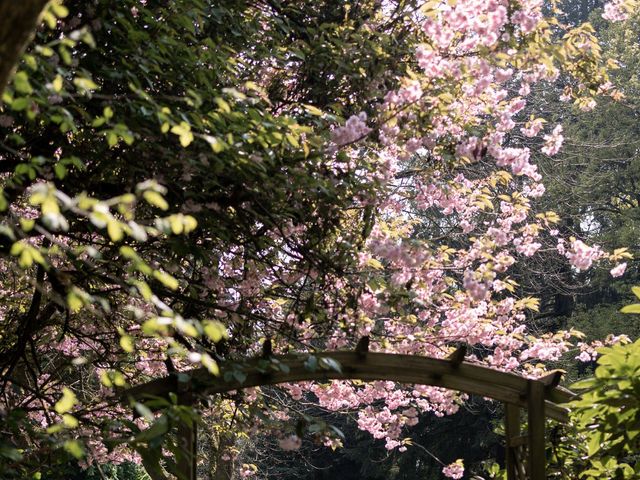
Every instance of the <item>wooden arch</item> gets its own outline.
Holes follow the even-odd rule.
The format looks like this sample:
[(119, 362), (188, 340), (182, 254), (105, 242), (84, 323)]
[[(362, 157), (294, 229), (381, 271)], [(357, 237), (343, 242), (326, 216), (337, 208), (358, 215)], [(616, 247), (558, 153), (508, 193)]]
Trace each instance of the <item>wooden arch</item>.
[[(192, 404), (198, 396), (204, 396), (252, 387), (306, 381), (350, 380), (384, 381), (435, 386), (490, 398), (504, 403), (505, 411), (507, 472), (509, 480), (546, 480), (545, 441), (545, 417), (566, 423), (568, 411), (559, 405), (570, 400), (574, 394), (558, 385), (563, 372), (557, 370), (539, 379), (530, 379), (463, 361), (466, 350), (463, 346), (445, 360), (421, 356), (367, 352), (365, 348), (354, 351), (334, 351), (254, 358), (220, 364), (220, 375), (214, 376), (207, 369), (201, 368), (157, 379), (131, 388), (124, 392), (124, 399), (130, 401), (143, 401), (151, 397), (168, 397), (170, 393), (175, 393), (183, 404)], [(179, 432), (181, 443), (191, 458), (179, 467), (185, 479), (196, 480), (196, 433), (194, 428), (181, 428)], [(520, 433), (520, 409), (527, 409), (529, 430), (525, 436)]]

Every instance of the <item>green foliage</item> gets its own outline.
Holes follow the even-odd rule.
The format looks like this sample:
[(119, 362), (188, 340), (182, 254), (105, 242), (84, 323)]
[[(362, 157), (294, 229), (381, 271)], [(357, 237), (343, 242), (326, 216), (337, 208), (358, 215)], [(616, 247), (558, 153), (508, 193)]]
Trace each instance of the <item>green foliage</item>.
[[(568, 404), (571, 411), (571, 424), (561, 437), (557, 439), (551, 461), (551, 466), (561, 478), (577, 478), (589, 480), (620, 479), (640, 479), (640, 397), (640, 338), (632, 343), (623, 343), (598, 349), (599, 356), (594, 376), (574, 383), (571, 387), (579, 392), (579, 396)], [(635, 286), (633, 291), (637, 294), (638, 290)]]
[[(369, 25), (379, 14), (379, 2), (371, 0), (349, 4), (334, 1), (292, 2), (203, 1), (73, 0), (52, 3), (0, 104), (0, 237), (2, 310), (0, 316), (0, 390), (30, 397), (34, 386), (39, 407), (63, 417), (33, 420), (24, 404), (1, 418), (0, 471), (9, 478), (28, 478), (35, 472), (52, 479), (54, 467), (62, 478), (77, 456), (91, 451), (92, 434), (84, 435), (75, 423), (88, 420), (76, 405), (100, 404), (105, 398), (105, 388), (114, 390), (143, 380), (137, 365), (154, 365), (154, 376), (168, 373), (162, 360), (150, 360), (146, 349), (152, 337), (168, 344), (168, 354), (185, 367), (188, 351), (199, 352), (201, 364), (217, 375), (217, 362), (236, 352), (245, 353), (264, 329), (292, 331), (245, 301), (232, 308), (206, 284), (206, 271), (217, 272), (232, 251), (246, 264), (246, 271), (265, 275), (286, 256), (293, 272), (314, 272), (314, 280), (286, 283), (252, 296), (249, 302), (296, 299), (290, 313), (326, 320), (313, 292), (329, 288), (332, 274), (350, 269), (363, 242), (360, 214), (352, 200), (370, 197), (375, 187), (365, 176), (378, 168), (375, 161), (360, 161), (357, 173), (344, 157), (338, 170), (328, 167), (324, 148), (331, 126), (354, 113), (370, 110), (397, 81), (414, 55), (416, 24), (399, 20), (376, 30)], [(153, 424), (143, 435), (135, 424), (101, 415), (97, 429), (112, 450), (131, 437), (145, 455), (149, 468), (172, 468), (159, 444), (174, 448), (175, 418), (187, 414), (165, 404), (166, 432)], [(90, 348), (62, 353), (50, 348), (34, 357), (29, 345), (57, 345), (68, 340)], [(416, 0), (396, 2), (398, 19), (416, 9)], [(287, 230), (308, 226), (298, 237), (286, 235), (286, 255), (279, 244)], [(45, 469), (35, 444), (43, 445), (50, 465)], [(7, 295), (6, 284), (20, 293)], [(43, 432), (40, 422), (54, 425)]]

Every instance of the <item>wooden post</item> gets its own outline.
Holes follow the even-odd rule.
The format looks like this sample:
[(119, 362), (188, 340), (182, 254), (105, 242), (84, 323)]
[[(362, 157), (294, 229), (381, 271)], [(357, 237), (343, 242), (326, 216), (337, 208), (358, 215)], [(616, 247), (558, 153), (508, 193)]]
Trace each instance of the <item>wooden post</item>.
[[(178, 446), (181, 452), (177, 460), (177, 468), (180, 480), (196, 480), (197, 474), (196, 464), (197, 456), (197, 425), (194, 419), (187, 423), (181, 419), (178, 424), (177, 433)], [(193, 394), (191, 388), (191, 378), (187, 375), (186, 378), (179, 377), (177, 385), (179, 404), (193, 406)]]
[(196, 480), (197, 438), (197, 426), (194, 421), (190, 426), (185, 422), (180, 422), (178, 426), (178, 444), (183, 453), (179, 456), (177, 466), (179, 474), (180, 480)]
[(544, 383), (534, 380), (529, 380), (528, 383), (528, 445), (529, 453), (528, 472), (530, 480), (546, 480), (545, 434), (545, 387)]
[(518, 480), (517, 465), (518, 461), (515, 450), (514, 439), (520, 436), (520, 408), (516, 405), (505, 403), (505, 429), (506, 437), (505, 441), (506, 457), (507, 480)]

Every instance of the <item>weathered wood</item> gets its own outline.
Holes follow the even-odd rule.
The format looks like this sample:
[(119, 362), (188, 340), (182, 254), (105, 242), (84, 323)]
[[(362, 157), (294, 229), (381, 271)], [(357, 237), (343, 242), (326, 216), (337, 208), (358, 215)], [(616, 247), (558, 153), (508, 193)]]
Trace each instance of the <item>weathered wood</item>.
[[(206, 369), (200, 368), (158, 379), (130, 388), (121, 394), (122, 398), (131, 402), (157, 397), (168, 398), (170, 393), (178, 393), (179, 402), (190, 404), (198, 397), (252, 387), (306, 381), (320, 381), (356, 379), (366, 381), (394, 381), (400, 383), (430, 385), (490, 398), (505, 403), (507, 436), (507, 462), (508, 480), (545, 480), (545, 416), (563, 422), (567, 422), (567, 409), (556, 404), (568, 402), (574, 394), (557, 386), (562, 373), (557, 371), (538, 380), (532, 380), (516, 375), (465, 362), (463, 348), (456, 350), (447, 360), (410, 355), (375, 353), (361, 347), (355, 351), (321, 352), (292, 355), (260, 357), (234, 362), (220, 363), (220, 376), (214, 376)], [(180, 445), (191, 454), (180, 462), (179, 469), (187, 480), (194, 480), (196, 473), (196, 426), (182, 426), (179, 431)], [(519, 408), (528, 409), (529, 428), (526, 443), (520, 435)], [(525, 469), (525, 447), (528, 447), (528, 461)]]
[(528, 444), (528, 436), (526, 435), (520, 435), (511, 439), (509, 445), (515, 447), (526, 447)]
[(361, 358), (365, 358), (369, 351), (370, 336), (363, 336), (358, 342), (355, 349), (356, 354)]
[(196, 464), (197, 456), (197, 426), (195, 422), (188, 424), (185, 422), (180, 422), (178, 426), (178, 445), (182, 452), (178, 458), (177, 467), (180, 474), (180, 480), (196, 480), (197, 476)]
[(518, 480), (518, 459), (516, 455), (516, 448), (520, 445), (516, 445), (516, 440), (520, 438), (520, 408), (515, 405), (506, 403), (504, 404), (505, 410), (506, 456), (507, 480)]
[(544, 376), (536, 379), (542, 383), (548, 388), (554, 388), (558, 386), (565, 372), (566, 371), (557, 369), (550, 372)]
[[(188, 422), (181, 420), (178, 424), (177, 432), (178, 446), (181, 452), (177, 460), (177, 466), (180, 477), (179, 480), (196, 480), (197, 476), (196, 466), (197, 438), (197, 426), (196, 422), (192, 420)], [(177, 388), (178, 400), (181, 405), (192, 405), (194, 401), (191, 383), (189, 377), (177, 377)]]
[(522, 447), (518, 447), (514, 449), (514, 455), (516, 459), (516, 470), (517, 480), (530, 480), (527, 473), (525, 465), (526, 465), (526, 461), (524, 452), (527, 451)]
[(570, 390), (561, 386), (557, 386), (551, 390), (548, 394), (550, 400), (554, 401), (554, 403), (565, 403), (569, 402), (575, 398), (576, 394)]
[[(432, 385), (490, 398), (528, 408), (527, 398), (529, 381), (520, 376), (465, 362), (457, 363), (445, 359), (371, 352), (364, 356), (357, 352), (340, 351), (336, 352), (322, 352), (313, 354), (318, 361), (315, 370), (310, 370), (307, 360), (311, 354), (274, 356), (269, 359), (256, 358), (234, 363), (220, 364), (220, 376), (215, 377), (205, 369), (196, 369), (180, 374), (189, 376), (194, 394), (208, 395), (257, 386), (306, 381), (322, 381), (356, 379), (367, 381), (395, 381), (400, 383)], [(125, 395), (137, 400), (153, 396), (168, 397), (168, 393), (176, 391), (176, 376), (168, 376), (126, 390)], [(566, 421), (566, 410), (551, 404), (547, 415), (560, 421)], [(565, 394), (551, 387), (543, 393), (551, 403), (566, 398)], [(340, 365), (340, 369), (330, 368), (330, 363), (323, 364), (322, 359), (332, 359)], [(241, 383), (230, 373), (238, 369), (242, 371), (244, 379)]]
[(545, 399), (545, 412), (548, 417), (561, 423), (567, 423), (569, 420), (569, 408), (562, 407), (551, 401)]
[(447, 360), (451, 362), (453, 365), (457, 365), (461, 364), (464, 360), (467, 350), (466, 346), (463, 345), (458, 348), (447, 357)]
[(9, 81), (22, 54), (36, 29), (39, 17), (48, 0), (0, 0), (0, 98)]
[(541, 382), (534, 380), (529, 380), (528, 403), (528, 434), (529, 440), (528, 451), (529, 449), (528, 474), (530, 480), (546, 480), (545, 436), (545, 385)]

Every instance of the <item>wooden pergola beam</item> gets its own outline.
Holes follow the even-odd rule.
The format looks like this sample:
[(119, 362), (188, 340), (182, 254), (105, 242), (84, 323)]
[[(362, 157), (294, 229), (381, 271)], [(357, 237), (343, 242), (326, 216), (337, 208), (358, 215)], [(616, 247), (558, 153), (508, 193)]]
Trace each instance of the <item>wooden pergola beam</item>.
[[(545, 437), (545, 421), (547, 417), (563, 422), (567, 421), (568, 411), (557, 404), (567, 402), (573, 397), (573, 393), (558, 386), (563, 372), (555, 371), (539, 379), (530, 379), (510, 373), (499, 371), (464, 361), (466, 347), (460, 347), (445, 359), (408, 355), (368, 352), (368, 337), (359, 342), (355, 351), (331, 351), (280, 356), (272, 355), (270, 347), (259, 357), (219, 364), (220, 375), (215, 376), (203, 368), (182, 372), (135, 386), (122, 393), (123, 401), (140, 402), (157, 397), (168, 398), (171, 393), (177, 394), (181, 404), (190, 404), (196, 401), (198, 396), (207, 396), (251, 387), (308, 381), (324, 382), (335, 380), (392, 381), (400, 383), (430, 385), (502, 401), (505, 405), (507, 464), (507, 480), (546, 480)], [(178, 429), (179, 446), (188, 454), (181, 457), (179, 468), (185, 479), (196, 480), (196, 425), (181, 424)], [(529, 428), (526, 436), (520, 436), (520, 409), (527, 410)], [(528, 449), (526, 465), (524, 451)]]
[[(334, 351), (281, 356), (262, 357), (219, 365), (221, 374), (215, 377), (203, 368), (180, 373), (181, 378), (189, 378), (194, 396), (215, 394), (252, 387), (306, 381), (326, 382), (332, 380), (394, 381), (399, 383), (431, 385), (489, 398), (528, 409), (529, 379), (510, 373), (499, 371), (462, 361), (458, 355), (450, 359), (439, 359), (418, 356), (369, 352), (365, 355), (360, 352)], [(123, 393), (124, 397), (139, 401), (153, 396), (167, 398), (170, 392), (177, 392), (177, 377), (173, 375), (151, 381), (134, 387)], [(567, 410), (555, 404), (569, 401), (572, 393), (535, 380), (542, 387), (548, 417), (562, 422), (566, 421)], [(240, 370), (244, 378), (241, 383), (233, 376), (233, 372)], [(315, 369), (310, 368), (309, 356), (316, 357)]]

